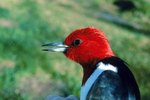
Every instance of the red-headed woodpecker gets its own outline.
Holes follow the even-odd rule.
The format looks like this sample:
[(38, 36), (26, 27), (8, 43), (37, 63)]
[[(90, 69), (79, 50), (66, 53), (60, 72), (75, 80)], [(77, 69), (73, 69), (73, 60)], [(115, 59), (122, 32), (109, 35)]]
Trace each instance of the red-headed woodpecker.
[(51, 43), (43, 45), (44, 46), (49, 46), (54, 48), (44, 49), (45, 51), (62, 52), (63, 52), (66, 57), (82, 65), (83, 71), (83, 77), (81, 90), (80, 95), (80, 100), (140, 100), (140, 94), (138, 86), (134, 77), (132, 73), (127, 66), (127, 65), (124, 61), (117, 57), (115, 55), (111, 49), (108, 41), (106, 37), (102, 31), (93, 27), (86, 27), (88, 28), (84, 28), (78, 29), (74, 31), (66, 38), (64, 42)]

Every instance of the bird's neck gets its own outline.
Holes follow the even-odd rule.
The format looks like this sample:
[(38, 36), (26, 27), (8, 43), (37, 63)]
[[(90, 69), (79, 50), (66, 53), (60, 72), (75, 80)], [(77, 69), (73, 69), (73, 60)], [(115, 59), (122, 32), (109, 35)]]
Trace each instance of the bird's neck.
[(82, 64), (83, 70), (83, 74), (82, 85), (84, 85), (87, 80), (97, 67), (97, 63), (101, 60), (96, 60), (87, 64)]
[(103, 62), (103, 60), (113, 57), (115, 55), (112, 55), (108, 56), (104, 57), (106, 58), (100, 59), (102, 58), (96, 59), (92, 60), (94, 61), (89, 61), (88, 63), (84, 64), (79, 63), (82, 65), (83, 69), (83, 74), (82, 85), (84, 85), (87, 80), (95, 70), (98, 66), (96, 65), (100, 62)]

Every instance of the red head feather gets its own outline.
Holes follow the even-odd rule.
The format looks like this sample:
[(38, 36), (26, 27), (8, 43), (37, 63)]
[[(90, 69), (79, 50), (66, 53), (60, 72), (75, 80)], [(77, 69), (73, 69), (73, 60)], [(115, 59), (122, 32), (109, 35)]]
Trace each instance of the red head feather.
[(84, 28), (73, 31), (69, 36), (65, 39), (64, 44), (68, 45), (69, 47), (65, 53), (66, 56), (71, 59), (82, 65), (83, 65), (87, 64), (86, 65), (90, 63), (94, 63), (92, 62), (103, 59), (107, 57), (113, 56), (114, 55), (110, 47), (107, 39), (102, 31), (97, 29), (93, 27), (87, 27), (89, 28)]

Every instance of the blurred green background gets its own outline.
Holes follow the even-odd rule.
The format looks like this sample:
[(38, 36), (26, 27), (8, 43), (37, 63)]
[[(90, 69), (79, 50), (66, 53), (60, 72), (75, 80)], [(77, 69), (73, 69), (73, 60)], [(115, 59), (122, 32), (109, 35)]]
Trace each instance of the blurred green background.
[(80, 89), (82, 77), (82, 68), (77, 64), (67, 59), (64, 55), (60, 53), (56, 53), (44, 52), (42, 50), (41, 45), (45, 43), (57, 41), (63, 41), (68, 34), (75, 29), (83, 27), (92, 26), (102, 29), (106, 34), (110, 42), (112, 48), (116, 55), (120, 57), (130, 64), (130, 68), (135, 76), (140, 88), (142, 100), (150, 100), (150, 42), (150, 0), (133, 0), (134, 5), (134, 9), (129, 9), (125, 11), (120, 10), (119, 6), (113, 4), (116, 0), (0, 0), (0, 100), (40, 100), (44, 99), (47, 95), (52, 94), (57, 94), (62, 96), (66, 96), (72, 94), (79, 96)]

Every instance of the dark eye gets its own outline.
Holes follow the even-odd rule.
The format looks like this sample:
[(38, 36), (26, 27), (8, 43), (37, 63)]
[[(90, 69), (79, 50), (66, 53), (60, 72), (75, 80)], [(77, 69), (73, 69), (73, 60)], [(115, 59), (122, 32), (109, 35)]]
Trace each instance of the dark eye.
[(80, 45), (82, 42), (82, 40), (80, 39), (76, 39), (75, 41), (74, 39), (73, 45), (76, 46)]

